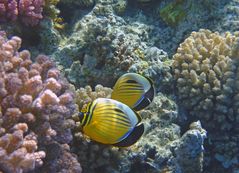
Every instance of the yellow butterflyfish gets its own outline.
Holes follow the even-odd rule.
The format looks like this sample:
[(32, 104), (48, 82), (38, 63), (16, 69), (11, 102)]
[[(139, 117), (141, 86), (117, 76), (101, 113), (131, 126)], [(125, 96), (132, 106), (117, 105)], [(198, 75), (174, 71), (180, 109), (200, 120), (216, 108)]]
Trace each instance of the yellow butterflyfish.
[(84, 112), (79, 112), (79, 117), (82, 127), (83, 133), (89, 137), (93, 140), (105, 144), (107, 144), (119, 147), (127, 147), (133, 144), (141, 137), (144, 132), (144, 125), (142, 124), (140, 115), (134, 111), (129, 107), (123, 103), (112, 99), (102, 98), (98, 98), (92, 102), (88, 104), (88, 105)]
[(148, 78), (136, 73), (126, 73), (119, 78), (113, 88), (113, 91), (111, 97), (113, 99), (121, 102), (127, 105), (131, 108), (137, 111), (141, 110), (145, 108), (152, 102), (155, 95), (155, 88), (153, 82)]

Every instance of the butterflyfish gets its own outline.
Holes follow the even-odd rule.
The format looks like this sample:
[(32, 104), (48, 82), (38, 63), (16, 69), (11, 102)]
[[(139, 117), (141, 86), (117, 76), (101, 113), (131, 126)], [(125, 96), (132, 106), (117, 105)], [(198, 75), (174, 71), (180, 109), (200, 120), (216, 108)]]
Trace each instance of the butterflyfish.
[(127, 73), (123, 75), (116, 81), (116, 82), (113, 88), (113, 92), (112, 93), (111, 98), (121, 102), (127, 105), (131, 108), (137, 111), (141, 110), (145, 108), (152, 102), (155, 95), (155, 88), (153, 83), (152, 80), (139, 74), (135, 73)]
[(143, 135), (144, 131), (144, 126), (142, 122), (141, 123), (141, 118), (139, 114), (134, 111), (129, 107), (123, 103), (112, 99), (102, 98), (98, 98), (92, 102), (87, 105), (86, 109), (79, 113), (79, 117), (82, 127), (82, 132), (93, 140), (105, 144), (107, 144), (119, 147), (127, 147), (132, 145)]

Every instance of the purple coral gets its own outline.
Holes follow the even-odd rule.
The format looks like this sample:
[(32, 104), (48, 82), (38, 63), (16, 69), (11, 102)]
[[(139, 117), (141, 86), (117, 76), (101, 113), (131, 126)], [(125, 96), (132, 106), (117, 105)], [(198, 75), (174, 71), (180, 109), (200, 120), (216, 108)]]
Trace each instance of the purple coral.
[(23, 123), (19, 123), (14, 126), (10, 131), (11, 131), (11, 133), (7, 133), (4, 135), (0, 137), (0, 170), (4, 170), (6, 172), (10, 172), (15, 173), (32, 170), (33, 169), (37, 166), (41, 166), (43, 163), (41, 159), (45, 157), (45, 153), (44, 151), (40, 151), (36, 152), (37, 148), (37, 141), (33, 134), (29, 134), (25, 136), (23, 135), (28, 131), (28, 127), (27, 124)]
[(42, 15), (43, 7), (45, 4), (44, 0), (0, 0), (0, 22), (12, 21), (16, 21), (18, 19), (26, 25), (29, 26), (34, 26), (38, 24), (39, 22), (43, 17)]
[[(50, 172), (55, 169), (60, 170), (67, 170), (74, 172), (81, 172), (81, 168), (75, 156), (68, 150), (62, 149), (68, 146), (72, 139), (71, 128), (75, 125), (73, 120), (70, 119), (71, 115), (75, 113), (76, 107), (74, 100), (74, 91), (70, 90), (68, 82), (63, 78), (53, 62), (46, 55), (39, 55), (34, 64), (30, 58), (30, 52), (26, 50), (18, 51), (21, 45), (21, 39), (18, 37), (13, 37), (8, 40), (4, 32), (0, 32), (0, 171), (15, 173), (20, 172), (26, 172), (44, 164), (44, 172)], [(52, 145), (57, 145), (65, 154), (59, 155), (50, 152)], [(55, 163), (64, 162), (64, 165), (49, 165), (50, 162)], [(43, 157), (49, 163), (43, 163)], [(42, 149), (39, 152), (38, 148)]]

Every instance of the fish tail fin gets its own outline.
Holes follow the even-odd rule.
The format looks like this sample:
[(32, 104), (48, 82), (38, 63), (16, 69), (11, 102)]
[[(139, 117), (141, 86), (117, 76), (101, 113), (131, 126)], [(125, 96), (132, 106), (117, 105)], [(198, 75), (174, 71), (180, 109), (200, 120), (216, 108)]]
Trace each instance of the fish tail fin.
[(124, 139), (121, 141), (117, 143), (113, 144), (113, 146), (122, 147), (128, 147), (132, 145), (137, 142), (142, 135), (143, 135), (144, 131), (144, 127), (143, 123), (139, 123), (139, 124), (136, 125), (138, 126), (135, 126), (131, 133)]

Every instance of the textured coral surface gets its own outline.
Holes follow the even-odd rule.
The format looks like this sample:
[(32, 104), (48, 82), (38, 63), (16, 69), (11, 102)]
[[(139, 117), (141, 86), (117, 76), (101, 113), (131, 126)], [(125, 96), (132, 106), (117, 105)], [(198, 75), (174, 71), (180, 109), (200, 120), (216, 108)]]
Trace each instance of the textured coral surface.
[(201, 119), (203, 125), (209, 132), (209, 136), (212, 143), (213, 147), (209, 152), (227, 168), (233, 165), (237, 166), (238, 162), (234, 162), (237, 157), (238, 159), (238, 143), (239, 139), (237, 135), (236, 135), (239, 131), (238, 125), (239, 121), (239, 111), (238, 107), (239, 103), (239, 88), (238, 77), (239, 73), (238, 68), (239, 64), (238, 39), (237, 33), (233, 34), (228, 32), (222, 35), (216, 32), (215, 33), (208, 30), (201, 30), (198, 32), (194, 32), (181, 44), (173, 58), (174, 59), (173, 66), (176, 83), (178, 98), (180, 103), (189, 113), (192, 119)]
[(28, 26), (33, 26), (37, 25), (42, 18), (43, 18), (42, 13), (45, 0), (10, 0), (12, 1), (6, 0), (1, 0), (0, 3), (0, 21), (4, 21), (7, 22), (11, 21), (15, 21), (18, 19)]
[[(26, 172), (42, 165), (44, 157), (48, 158), (48, 145), (55, 143), (68, 144), (72, 139), (70, 128), (74, 126), (73, 120), (67, 120), (74, 112), (76, 107), (74, 103), (74, 97), (73, 92), (69, 90), (69, 86), (66, 80), (62, 77), (52, 61), (47, 57), (43, 55), (39, 55), (35, 64), (31, 61), (29, 51), (26, 50), (18, 51), (21, 45), (21, 39), (18, 37), (12, 37), (9, 41), (6, 37), (4, 32), (1, 32), (0, 39), (0, 103), (1, 107), (0, 126), (1, 130), (0, 137), (0, 148), (1, 152), (0, 169), (9, 172)], [(78, 162), (75, 161), (68, 164), (64, 167), (71, 167), (70, 164), (76, 165)], [(52, 160), (65, 159), (60, 157), (52, 157)], [(68, 157), (75, 158), (69, 152)], [(78, 166), (78, 172), (82, 169)], [(41, 150), (37, 151), (39, 147)]]
[[(0, 0), (0, 29), (8, 31), (8, 35), (19, 35), (23, 40), (21, 49), (19, 37), (13, 37), (9, 40), (1, 33), (0, 57), (3, 61), (0, 67), (0, 103), (1, 107), (0, 126), (0, 172), (81, 172), (80, 162), (85, 172), (101, 172), (105, 173), (128, 172), (163, 172), (192, 173), (201, 171), (204, 163), (203, 173), (220, 173), (229, 172), (236, 173), (239, 169), (238, 107), (238, 74), (237, 33), (224, 33), (227, 31), (234, 32), (238, 30), (238, 0), (56, 0)], [(149, 108), (140, 112), (146, 127), (144, 136), (133, 146), (127, 149), (118, 149), (96, 143), (90, 140), (75, 128), (73, 132), (78, 132), (74, 140), (70, 129), (75, 127), (75, 122), (70, 119), (71, 115), (77, 115), (75, 100), (80, 110), (89, 102), (98, 97), (110, 97), (111, 89), (118, 77), (127, 72), (136, 72), (151, 78), (156, 86), (157, 97)], [(35, 56), (44, 53), (50, 56), (71, 83), (78, 89), (75, 93), (69, 90), (68, 84), (49, 58), (43, 55)], [(203, 140), (206, 135), (198, 120), (209, 133), (203, 149)], [(211, 29), (197, 32), (201, 28)], [(25, 48), (31, 49), (31, 58), (29, 52)], [(174, 64), (171, 58), (174, 53)], [(196, 122), (189, 127), (192, 121)], [(179, 102), (174, 102), (175, 97)], [(179, 46), (186, 37), (187, 39)]]

